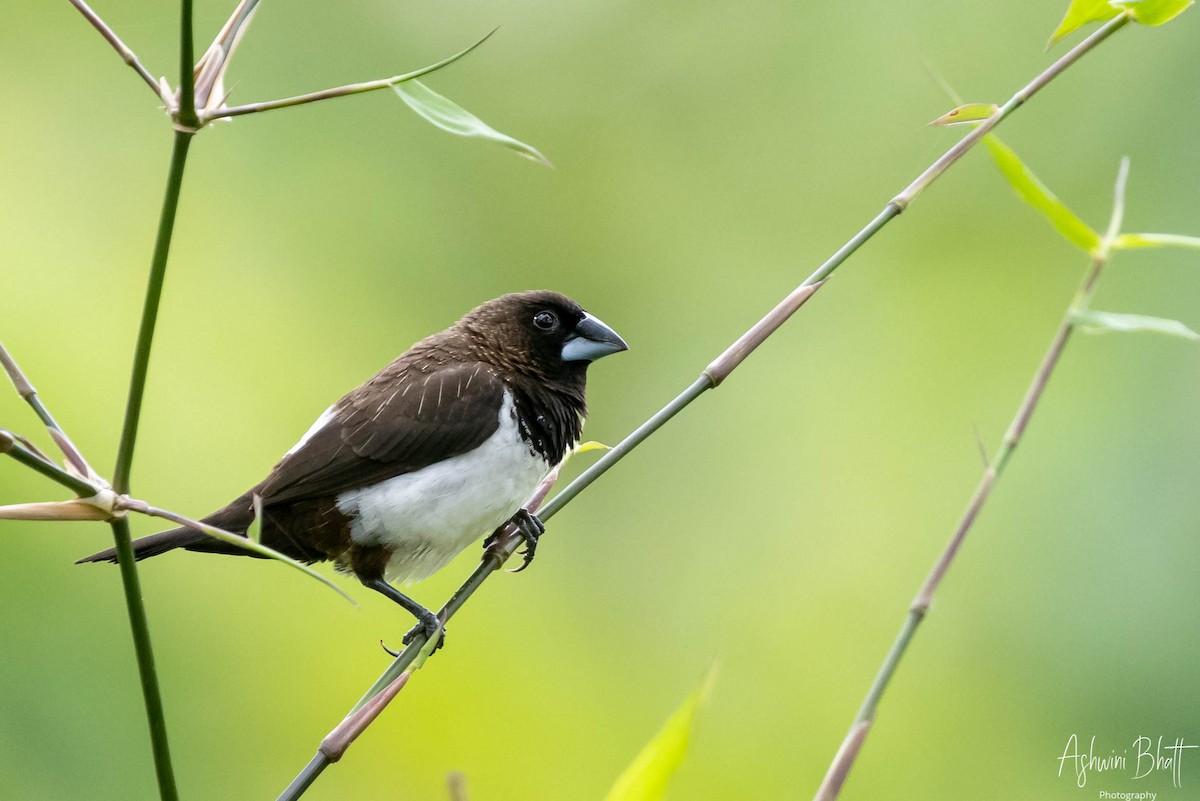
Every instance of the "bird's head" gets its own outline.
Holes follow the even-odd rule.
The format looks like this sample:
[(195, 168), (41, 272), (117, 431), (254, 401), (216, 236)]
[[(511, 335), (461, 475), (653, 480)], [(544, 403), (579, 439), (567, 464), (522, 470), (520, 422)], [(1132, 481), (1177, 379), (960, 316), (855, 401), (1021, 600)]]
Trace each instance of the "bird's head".
[(556, 292), (538, 290), (508, 294), (484, 303), (464, 316), (459, 325), (496, 358), (515, 370), (548, 378), (566, 374), (582, 374), (589, 363), (604, 356), (626, 350), (628, 346), (618, 334), (597, 318), (589, 314), (570, 298)]

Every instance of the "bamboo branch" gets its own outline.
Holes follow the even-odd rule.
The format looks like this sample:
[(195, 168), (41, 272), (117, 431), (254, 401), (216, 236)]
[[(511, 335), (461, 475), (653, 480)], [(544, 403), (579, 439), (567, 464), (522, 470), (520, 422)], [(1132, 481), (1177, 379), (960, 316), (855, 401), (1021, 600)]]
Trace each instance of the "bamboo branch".
[(318, 101), (379, 90), (426, 75), (449, 65), (462, 58), (487, 41), (499, 28), (495, 28), (476, 42), (463, 50), (435, 63), (411, 72), (387, 78), (345, 85), (310, 93), (282, 99), (221, 108), (205, 113), (198, 124), (203, 125), (218, 119), (229, 118), (305, 104)]
[(8, 375), (18, 393), (33, 409), (64, 456), (70, 468), (81, 478), (96, 478), (95, 474), (82, 454), (58, 424), (40, 398), (36, 390), (26, 377), (5, 347), (0, 342), (0, 364)]
[(81, 497), (89, 497), (99, 492), (101, 488), (60, 467), (38, 452), (25, 445), (21, 438), (5, 430), (0, 430), (0, 451), (22, 464), (67, 488)]
[[(919, 194), (980, 141), (984, 134), (995, 127), (1052, 80), (1126, 24), (1129, 17), (1122, 15), (1107, 23), (1050, 66), (1020, 90), (988, 120), (966, 135), (895, 197), (865, 226), (757, 323), (714, 360), (685, 390), (636, 429), (556, 495), (539, 514), (542, 520), (548, 520), (582, 491), (706, 391), (716, 387), (803, 304), (823, 286), (838, 267), (891, 220), (905, 210)], [(516, 530), (511, 527), (497, 540), (502, 545), (488, 550), (479, 565), (440, 610), (438, 617), (444, 624), (504, 562), (516, 548)], [(358, 702), (357, 709), (390, 684), (414, 660), (425, 641), (420, 633), (411, 642)], [(331, 762), (319, 751), (279, 797), (278, 801), (293, 801), (301, 796)]]
[(136, 55), (99, 16), (82, 0), (68, 0), (73, 5), (117, 52), (125, 63), (133, 69), (151, 89), (157, 97), (165, 103), (169, 103), (169, 98), (163, 96), (163, 92), (159, 83), (148, 69), (143, 66)]
[(1075, 314), (1088, 308), (1101, 272), (1110, 257), (1109, 250), (1119, 231), (1124, 209), (1125, 185), (1128, 173), (1128, 161), (1123, 159), (1117, 178), (1113, 211), (1101, 252), (1093, 257), (1091, 266), (1063, 317), (995, 456), (984, 470), (978, 485), (949, 541), (917, 593), (899, 632), (887, 654), (850, 728), (814, 797), (814, 801), (832, 801), (837, 798), (874, 721), (880, 700), (932, 602), (934, 596), (1004, 469), (1021, 440), (1075, 327), (1073, 320)]

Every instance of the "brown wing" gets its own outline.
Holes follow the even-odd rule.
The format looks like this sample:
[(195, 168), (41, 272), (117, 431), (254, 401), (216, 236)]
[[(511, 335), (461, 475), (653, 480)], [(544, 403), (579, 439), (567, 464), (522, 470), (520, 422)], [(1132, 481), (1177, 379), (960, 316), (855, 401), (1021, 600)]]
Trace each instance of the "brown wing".
[(476, 448), (496, 431), (505, 387), (488, 366), (477, 362), (438, 366), (426, 362), (420, 367), (394, 364), (334, 405), (332, 418), (301, 447), (282, 459), (255, 490), (267, 505), (333, 495), (419, 469)]

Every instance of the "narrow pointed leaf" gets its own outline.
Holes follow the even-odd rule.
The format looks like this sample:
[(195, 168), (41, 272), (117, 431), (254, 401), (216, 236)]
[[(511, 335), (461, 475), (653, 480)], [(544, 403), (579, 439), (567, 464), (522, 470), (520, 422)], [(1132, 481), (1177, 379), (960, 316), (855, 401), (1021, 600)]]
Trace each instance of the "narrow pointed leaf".
[(1200, 237), (1170, 234), (1144, 233), (1132, 233), (1119, 235), (1113, 243), (1113, 247), (1121, 249), (1154, 248), (1168, 246), (1173, 246), (1200, 249)]
[(1120, 10), (1112, 6), (1105, 0), (1072, 0), (1064, 17), (1050, 38), (1047, 48), (1051, 47), (1063, 38), (1088, 23), (1108, 20), (1118, 15)]
[(606, 451), (611, 450), (611, 446), (605, 444), (595, 440), (591, 440), (579, 444), (572, 449), (572, 454), (579, 454), (597, 450)]
[(404, 102), (416, 113), (438, 128), (459, 136), (480, 138), (497, 143), (541, 164), (552, 167), (551, 162), (537, 149), (490, 127), (480, 119), (447, 98), (435, 92), (417, 80), (413, 79), (396, 84), (392, 87)]
[(930, 126), (945, 127), (982, 122), (998, 111), (998, 105), (991, 103), (975, 103), (961, 105), (929, 123)]
[(1073, 311), (1070, 319), (1086, 333), (1135, 332), (1146, 332), (1164, 334), (1194, 340), (1200, 340), (1200, 335), (1181, 322), (1176, 320), (1148, 316), (1085, 310)]
[(1170, 21), (1180, 14), (1193, 4), (1193, 0), (1124, 0), (1111, 3), (1116, 7), (1129, 10), (1135, 21), (1142, 25), (1153, 26), (1161, 25)]
[(352, 604), (357, 606), (356, 601), (338, 585), (311, 567), (260, 543), (248, 539), (202, 523), (193, 526), (201, 530), (208, 535), (257, 554), (261, 556), (279, 561), (305, 574), (332, 589)]
[(209, 536), (267, 558), (279, 561), (313, 578), (332, 589), (352, 604), (358, 606), (353, 598), (334, 582), (309, 566), (260, 543), (199, 521), (190, 519), (164, 509), (151, 506), (142, 501), (131, 499), (125, 499), (124, 504), (126, 508), (144, 514), (169, 520), (178, 524), (201, 531)]
[(690, 695), (620, 776), (604, 801), (657, 801), (663, 797), (670, 779), (682, 761), (687, 751), (695, 717), (708, 696), (717, 671), (714, 666), (701, 686)]
[(994, 136), (988, 135), (984, 140), (991, 154), (1010, 184), (1020, 197), (1045, 217), (1062, 236), (1081, 249), (1090, 253), (1096, 251), (1101, 243), (1101, 237), (1068, 208), (1028, 169), (1014, 152)]

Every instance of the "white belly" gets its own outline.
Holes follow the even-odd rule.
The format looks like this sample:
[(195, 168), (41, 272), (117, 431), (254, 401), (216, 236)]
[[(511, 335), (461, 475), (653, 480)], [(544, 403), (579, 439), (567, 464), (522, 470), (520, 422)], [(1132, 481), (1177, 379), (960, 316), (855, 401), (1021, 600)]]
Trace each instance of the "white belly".
[(448, 563), (458, 553), (508, 520), (528, 499), (551, 468), (519, 435), (511, 396), (506, 392), (499, 414), (499, 429), (474, 450), (370, 487), (342, 492), (337, 498), (338, 510), (351, 518), (351, 539), (362, 545), (382, 545), (395, 550), (387, 568), (387, 579), (414, 581), (425, 578)]

